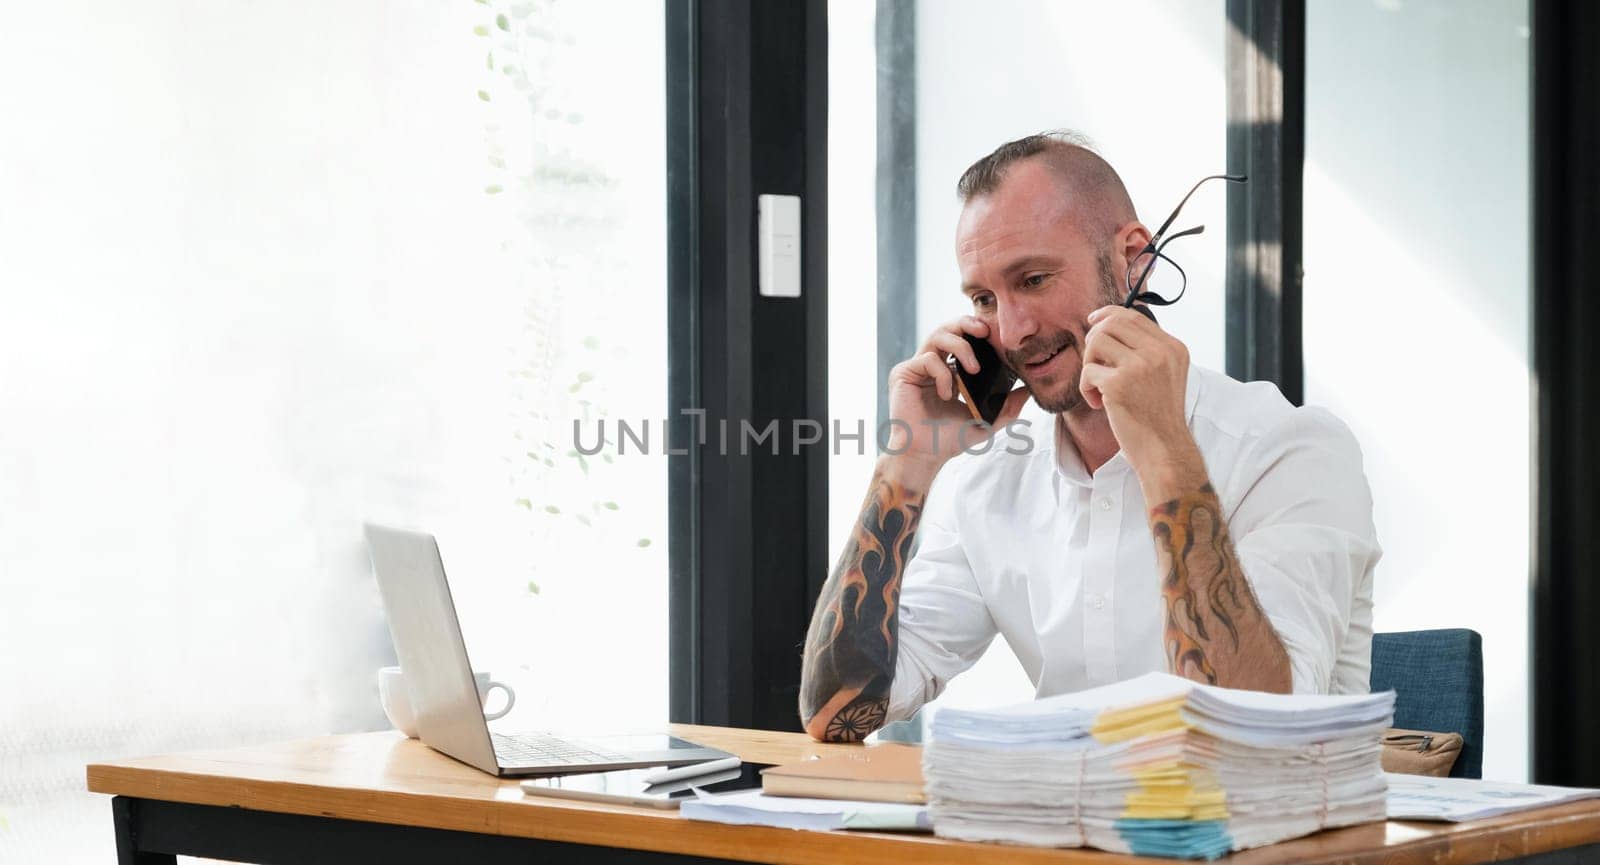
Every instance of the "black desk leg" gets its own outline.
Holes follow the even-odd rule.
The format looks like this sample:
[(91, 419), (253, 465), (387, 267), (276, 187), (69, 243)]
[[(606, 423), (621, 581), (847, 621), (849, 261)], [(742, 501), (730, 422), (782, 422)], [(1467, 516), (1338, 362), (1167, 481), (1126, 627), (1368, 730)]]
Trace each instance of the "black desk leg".
[(118, 796), (112, 799), (112, 807), (118, 865), (176, 865), (176, 855), (168, 853), (157, 853), (140, 850), (138, 846), (138, 816), (139, 800)]

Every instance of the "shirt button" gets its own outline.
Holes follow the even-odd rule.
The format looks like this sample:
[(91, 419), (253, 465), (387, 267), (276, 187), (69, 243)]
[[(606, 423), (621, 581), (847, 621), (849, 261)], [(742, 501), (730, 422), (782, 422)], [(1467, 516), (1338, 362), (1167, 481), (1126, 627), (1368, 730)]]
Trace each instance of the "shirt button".
[(1104, 595), (1096, 594), (1091, 596), (1091, 606), (1096, 610), (1102, 610), (1105, 605), (1105, 600)]
[(1099, 506), (1102, 511), (1110, 511), (1113, 505), (1111, 499), (1108, 497), (1102, 497), (1099, 502)]

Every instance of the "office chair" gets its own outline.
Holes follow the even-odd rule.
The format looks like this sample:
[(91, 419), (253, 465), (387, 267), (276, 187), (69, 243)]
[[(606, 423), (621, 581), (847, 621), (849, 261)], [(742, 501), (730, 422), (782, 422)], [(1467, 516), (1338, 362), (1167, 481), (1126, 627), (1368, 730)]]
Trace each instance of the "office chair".
[(1481, 635), (1471, 629), (1438, 629), (1373, 634), (1370, 681), (1372, 691), (1392, 689), (1397, 692), (1395, 727), (1408, 729), (1460, 733), (1465, 741), (1451, 772), (1451, 777), (1482, 778), (1483, 708), (1483, 667)]

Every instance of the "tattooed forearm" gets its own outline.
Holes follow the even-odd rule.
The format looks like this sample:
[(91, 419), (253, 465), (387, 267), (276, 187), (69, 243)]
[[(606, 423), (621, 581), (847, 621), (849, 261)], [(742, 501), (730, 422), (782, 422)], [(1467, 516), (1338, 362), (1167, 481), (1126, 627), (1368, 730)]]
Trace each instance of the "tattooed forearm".
[(1199, 681), (1231, 687), (1282, 692), (1290, 690), (1291, 682), (1287, 652), (1265, 616), (1237, 560), (1219, 500), (1209, 482), (1197, 490), (1152, 508), (1150, 518), (1166, 610), (1164, 640), (1169, 668), (1173, 673)]
[(889, 475), (880, 463), (854, 531), (834, 571), (821, 590), (805, 642), (799, 709), (806, 730), (815, 738), (831, 741), (859, 741), (884, 723), (896, 661), (898, 624), (897, 611), (900, 584), (920, 516), (924, 493)]

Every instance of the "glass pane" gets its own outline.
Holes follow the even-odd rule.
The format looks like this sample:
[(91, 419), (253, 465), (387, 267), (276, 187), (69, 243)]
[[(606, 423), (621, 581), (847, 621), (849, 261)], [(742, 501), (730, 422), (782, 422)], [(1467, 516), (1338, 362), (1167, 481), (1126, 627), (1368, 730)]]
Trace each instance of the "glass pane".
[[(1004, 0), (998, 3), (918, 2), (914, 31), (898, 35), (914, 42), (916, 164), (877, 166), (874, 152), (878, 53), (869, 3), (830, 3), (830, 364), (830, 409), (835, 418), (876, 420), (885, 385), (876, 366), (877, 314), (912, 316), (917, 344), (933, 327), (971, 310), (960, 290), (953, 240), (960, 209), (954, 186), (964, 169), (1006, 141), (1044, 130), (1067, 128), (1087, 135), (1122, 176), (1141, 219), (1154, 230), (1198, 178), (1225, 170), (1224, 3), (1220, 0), (1151, 0), (1114, 4), (1074, 0)], [(1225, 191), (1214, 183), (1191, 199), (1179, 228), (1205, 224), (1205, 234), (1175, 242), (1170, 252), (1189, 274), (1188, 292), (1179, 304), (1159, 311), (1162, 325), (1185, 341), (1195, 362), (1219, 370), (1224, 366)], [(909, 173), (916, 186), (916, 308), (880, 309), (875, 286), (901, 278), (874, 258), (874, 209), (885, 204), (870, 198), (875, 170)], [(943, 702), (990, 703), (1031, 697), (1034, 689), (1002, 639), (981, 662), (950, 685)], [(833, 460), (830, 538), (836, 556), (857, 516), (873, 461), (849, 451)]]
[(666, 484), (664, 456), (574, 456), (573, 419), (661, 420), (666, 412), (663, 6), (541, 2), (391, 4), (122, 3), (97, 0), (67, 8), (9, 4), (0, 15), (0, 72), (12, 83), (0, 96), (10, 126), (0, 141), (0, 280), (6, 300), (0, 336), (0, 706), (0, 862), (102, 862), (114, 859), (107, 799), (82, 792), (84, 764), (94, 760), (388, 727), (377, 703), (375, 669), (394, 660), (360, 533), (364, 519), (418, 527), (438, 534), (475, 664), (517, 687), (519, 701), (500, 729), (666, 720)]
[(1317, 0), (1308, 6), (1305, 214), (1304, 342), (1307, 402), (1326, 405), (1352, 426), (1363, 447), (1384, 556), (1375, 583), (1375, 629), (1382, 631), (1443, 627), (1473, 627), (1485, 639), (1485, 778), (1526, 780), (1529, 437), (1528, 273), (1529, 15), (1526, 0), (1344, 2)]

